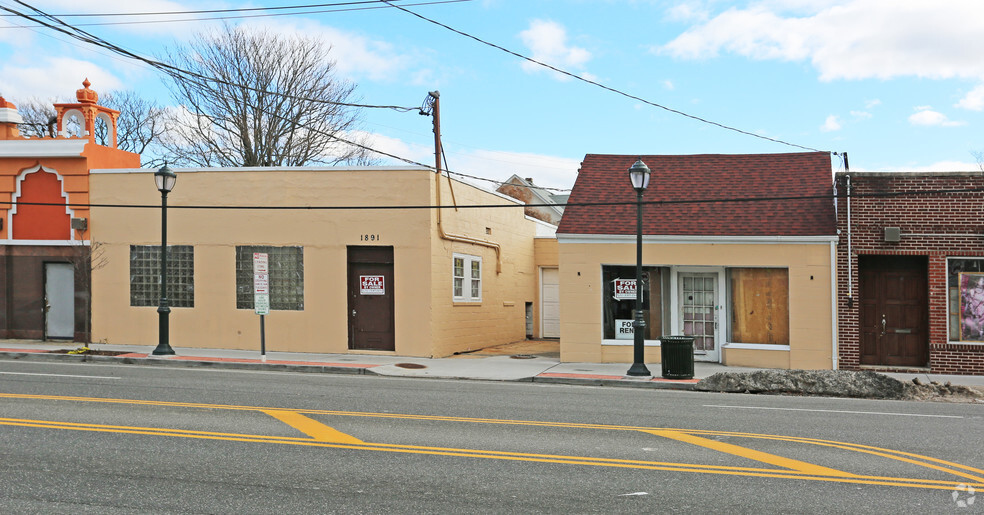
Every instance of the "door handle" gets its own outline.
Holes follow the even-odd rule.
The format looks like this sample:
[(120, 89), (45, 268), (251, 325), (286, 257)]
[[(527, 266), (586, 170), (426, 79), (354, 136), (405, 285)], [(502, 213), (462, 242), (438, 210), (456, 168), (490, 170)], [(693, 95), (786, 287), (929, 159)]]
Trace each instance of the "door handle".
[(352, 316), (355, 317), (356, 315), (357, 314), (355, 309), (353, 309), (352, 312)]
[(886, 331), (887, 322), (884, 314), (881, 321), (882, 328), (881, 335), (885, 335)]

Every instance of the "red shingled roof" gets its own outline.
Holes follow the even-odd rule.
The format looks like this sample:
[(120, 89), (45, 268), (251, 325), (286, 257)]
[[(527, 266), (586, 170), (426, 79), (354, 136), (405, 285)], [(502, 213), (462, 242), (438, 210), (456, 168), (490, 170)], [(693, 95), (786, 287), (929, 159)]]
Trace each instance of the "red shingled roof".
[[(782, 154), (641, 156), (653, 173), (643, 201), (671, 201), (663, 204), (651, 204), (644, 207), (643, 233), (649, 235), (756, 236), (814, 236), (835, 234), (834, 202), (831, 198), (833, 179), (830, 154), (825, 152)], [(629, 181), (628, 170), (640, 155), (587, 155), (584, 159), (569, 200), (570, 204), (594, 202), (627, 202), (627, 205), (567, 206), (557, 232), (561, 234), (636, 234), (636, 194)], [(817, 196), (812, 199), (726, 202), (672, 203), (681, 200), (744, 199)]]

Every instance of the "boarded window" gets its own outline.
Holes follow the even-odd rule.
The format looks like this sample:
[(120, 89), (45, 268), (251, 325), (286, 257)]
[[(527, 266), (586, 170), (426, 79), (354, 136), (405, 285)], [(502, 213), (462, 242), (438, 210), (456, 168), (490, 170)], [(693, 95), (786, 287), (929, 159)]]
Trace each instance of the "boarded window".
[(730, 270), (731, 330), (730, 341), (734, 343), (744, 343), (789, 345), (788, 273), (788, 269), (752, 268), (735, 268)]

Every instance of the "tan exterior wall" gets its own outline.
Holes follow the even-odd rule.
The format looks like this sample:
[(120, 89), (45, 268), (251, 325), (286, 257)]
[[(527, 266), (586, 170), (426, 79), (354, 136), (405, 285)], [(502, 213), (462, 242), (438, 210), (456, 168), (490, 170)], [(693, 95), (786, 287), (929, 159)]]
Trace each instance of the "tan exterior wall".
[(534, 338), (542, 338), (541, 330), (543, 325), (542, 322), (542, 277), (539, 272), (544, 268), (559, 268), (558, 242), (555, 236), (552, 238), (536, 238), (534, 241), (534, 251), (538, 276), (538, 282), (536, 290), (536, 298), (534, 302), (533, 317), (534, 322), (533, 335)]
[[(441, 179), (441, 205), (500, 205), (509, 207), (465, 209), (442, 209), (441, 220), (444, 232), (450, 238), (457, 236), (486, 241), (500, 246), (501, 272), (497, 272), (496, 251), (489, 246), (442, 238), (435, 219), (433, 230), (431, 291), (434, 321), (434, 356), (442, 356), (525, 339), (525, 306), (527, 302), (535, 303), (538, 278), (534, 257), (534, 239), (536, 223), (526, 217), (522, 204), (503, 196), (492, 195), (462, 182), (454, 182), (454, 202), (446, 179)], [(454, 302), (453, 297), (453, 257), (455, 253), (482, 257), (482, 302)], [(432, 197), (437, 204), (436, 189)]]
[[(644, 266), (697, 267), (764, 267), (787, 268), (789, 277), (789, 308), (790, 350), (765, 350), (730, 348), (719, 345), (723, 364), (775, 368), (832, 369), (832, 343), (831, 248), (829, 242), (808, 244), (778, 243), (743, 244), (739, 243), (645, 243), (643, 251)], [(561, 360), (567, 362), (632, 362), (632, 346), (602, 345), (602, 265), (635, 265), (635, 243), (612, 242), (598, 243), (560, 241), (559, 248), (561, 306)], [(660, 347), (646, 346), (646, 362), (660, 361)], [(722, 339), (726, 339), (727, 327), (721, 331)]]
[[(195, 308), (173, 308), (170, 317), (171, 344), (180, 355), (180, 347), (259, 349), (259, 317), (251, 310), (235, 309), (235, 245), (304, 246), (304, 311), (273, 311), (266, 318), (267, 351), (348, 353), (346, 245), (390, 245), (394, 247), (395, 330), (397, 355), (430, 356), (432, 329), (429, 295), (431, 261), (429, 210), (226, 210), (179, 209), (191, 205), (285, 206), (426, 205), (430, 197), (431, 174), (425, 170), (360, 169), (286, 170), (245, 170), (186, 172), (179, 171), (175, 189), (168, 197), (168, 245), (194, 245)], [(159, 327), (156, 307), (130, 307), (129, 302), (129, 244), (160, 245), (160, 209), (93, 208), (91, 229), (108, 265), (93, 272), (93, 340), (114, 343), (156, 345)], [(151, 170), (141, 173), (94, 173), (91, 177), (92, 203), (160, 205)], [(363, 241), (367, 235), (376, 241)]]

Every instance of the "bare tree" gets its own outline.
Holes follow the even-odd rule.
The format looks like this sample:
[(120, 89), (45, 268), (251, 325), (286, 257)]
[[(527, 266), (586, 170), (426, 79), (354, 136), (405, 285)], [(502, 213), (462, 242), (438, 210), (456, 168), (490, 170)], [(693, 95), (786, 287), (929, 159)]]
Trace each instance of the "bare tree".
[[(123, 150), (140, 154), (143, 167), (157, 167), (164, 163), (162, 142), (166, 129), (166, 121), (165, 110), (155, 102), (141, 97), (131, 90), (112, 91), (102, 96), (100, 104), (121, 112), (117, 120), (117, 147)], [(97, 127), (97, 138), (101, 137)], [(104, 134), (102, 144), (106, 144)]]
[(361, 119), (352, 104), (355, 85), (336, 77), (334, 61), (326, 58), (332, 48), (321, 41), (297, 35), (282, 35), (256, 29), (226, 26), (221, 29), (200, 33), (187, 47), (169, 50), (165, 59), (175, 66), (216, 81), (185, 76), (170, 82), (172, 93), (181, 108), (173, 112), (169, 122), (169, 132), (164, 144), (173, 163), (200, 166), (297, 166), (311, 164), (367, 163), (372, 161), (365, 149), (348, 144)]
[(971, 155), (975, 158), (978, 166), (981, 171), (984, 172), (984, 151), (970, 151)]
[(28, 137), (50, 137), (56, 114), (53, 104), (59, 101), (55, 99), (43, 100), (37, 98), (32, 98), (22, 102), (15, 102), (18, 112), (24, 120), (18, 127), (22, 135)]

